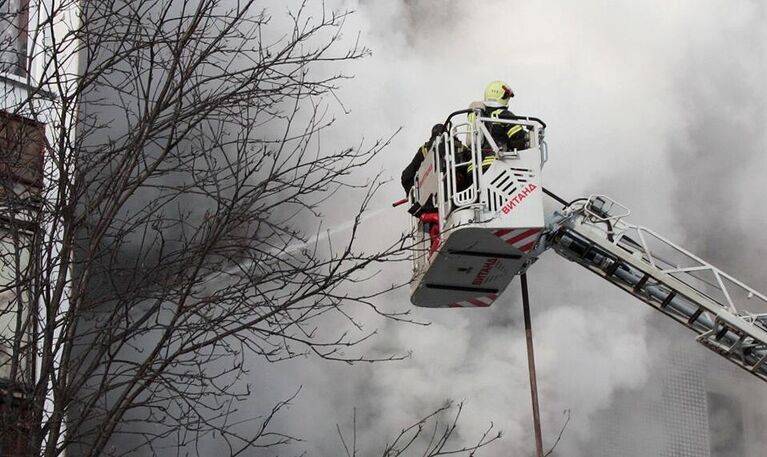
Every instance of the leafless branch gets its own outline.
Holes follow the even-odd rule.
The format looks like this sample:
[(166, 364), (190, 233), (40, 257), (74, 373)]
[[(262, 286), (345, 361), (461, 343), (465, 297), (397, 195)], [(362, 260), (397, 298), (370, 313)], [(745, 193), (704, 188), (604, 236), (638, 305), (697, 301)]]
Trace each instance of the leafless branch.
[[(348, 77), (341, 65), (370, 54), (358, 37), (347, 42), (341, 33), (349, 13), (306, 2), (274, 16), (251, 0), (66, 0), (54, 3), (29, 0), (36, 22), (30, 26), (28, 61), (42, 63), (28, 79), (24, 97), (14, 98), (9, 119), (42, 119), (30, 127), (4, 119), (3, 128), (19, 134), (11, 148), (17, 158), (0, 163), (0, 203), (4, 209), (1, 266), (10, 275), (0, 283), (0, 370), (13, 386), (2, 388), (4, 405), (24, 401), (26, 455), (128, 455), (142, 450), (157, 455), (193, 448), (203, 438), (223, 443), (231, 456), (249, 454), (249, 449), (279, 447), (299, 438), (274, 429), (275, 419), (299, 392), (258, 414), (245, 414), (236, 407), (255, 393), (244, 380), (254, 364), (280, 361), (306, 355), (347, 363), (401, 360), (409, 353), (366, 354), (362, 345), (378, 332), (364, 325), (360, 313), (380, 319), (417, 324), (407, 312), (380, 308), (378, 298), (403, 284), (374, 285), (380, 263), (407, 260), (409, 238), (396, 236), (377, 247), (361, 242), (364, 223), (382, 180), (368, 171), (370, 162), (391, 143), (393, 133), (373, 141), (352, 137), (349, 144), (326, 144), (321, 134), (334, 126), (335, 104), (346, 110), (336, 91)], [(384, 454), (393, 456), (419, 439), (426, 424), (435, 426), (425, 456), (474, 451), (499, 438), (485, 433), (474, 447), (452, 449), (447, 445), (457, 426), (461, 407), (446, 426), (439, 420), (447, 405), (402, 432)], [(348, 223), (328, 228), (321, 211), (340, 199), (359, 202)], [(43, 151), (44, 164), (20, 161), (33, 145)], [(5, 432), (16, 419), (2, 409), (0, 424)], [(356, 436), (346, 449), (347, 455), (356, 453)]]
[(544, 457), (547, 457), (553, 453), (556, 447), (559, 443), (569, 422), (571, 417), (571, 413), (570, 409), (563, 410), (563, 414), (565, 417), (565, 421), (561, 428), (557, 437), (555, 441), (551, 447), (544, 455)]

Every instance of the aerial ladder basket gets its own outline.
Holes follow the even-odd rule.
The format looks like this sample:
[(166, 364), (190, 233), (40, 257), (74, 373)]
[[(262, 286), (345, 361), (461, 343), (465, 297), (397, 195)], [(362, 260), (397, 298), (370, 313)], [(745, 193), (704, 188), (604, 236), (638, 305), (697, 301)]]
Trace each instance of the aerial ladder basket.
[[(568, 202), (543, 189), (540, 172), (548, 156), (544, 136), (545, 123), (535, 118), (498, 119), (481, 117), (478, 113), (465, 110), (451, 114), (420, 168), (409, 196), (414, 217), (411, 228), (415, 237), (411, 297), (412, 304), (425, 307), (487, 307), (493, 303), (516, 275), (523, 274), (542, 253), (550, 248), (561, 256), (582, 266), (695, 332), (699, 343), (767, 382), (767, 296), (651, 230), (625, 221), (630, 212), (626, 207), (606, 196), (594, 195)], [(523, 127), (525, 134), (524, 146), (516, 149), (497, 144), (493, 137), (499, 125)], [(556, 199), (564, 208), (544, 216), (543, 193)]]
[[(499, 296), (517, 274), (524, 272), (537, 257), (536, 252), (544, 227), (544, 218), (541, 170), (548, 156), (544, 136), (545, 123), (536, 118), (518, 117), (511, 119), (486, 118), (469, 109), (452, 113), (446, 121), (444, 131), (437, 137), (419, 169), (409, 196), (411, 211), (415, 216), (411, 228), (415, 238), (413, 257), (413, 280), (411, 284), (411, 302), (417, 306), (430, 307), (487, 307)], [(519, 125), (524, 131), (524, 145), (520, 148), (510, 148), (505, 144), (498, 144), (491, 134), (492, 128), (506, 130)]]

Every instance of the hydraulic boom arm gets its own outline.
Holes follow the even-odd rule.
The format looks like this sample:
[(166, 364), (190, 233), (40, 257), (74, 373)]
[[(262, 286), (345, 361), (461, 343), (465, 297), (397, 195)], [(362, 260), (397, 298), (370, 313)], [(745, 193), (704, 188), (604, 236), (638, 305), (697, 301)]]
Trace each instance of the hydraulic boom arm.
[(684, 325), (698, 334), (697, 341), (717, 353), (767, 382), (767, 297), (649, 229), (624, 222), (622, 218), (630, 214), (626, 208), (605, 196), (592, 196), (571, 205), (549, 218), (545, 243), (538, 247), (539, 252), (549, 247), (562, 256), (586, 268)]

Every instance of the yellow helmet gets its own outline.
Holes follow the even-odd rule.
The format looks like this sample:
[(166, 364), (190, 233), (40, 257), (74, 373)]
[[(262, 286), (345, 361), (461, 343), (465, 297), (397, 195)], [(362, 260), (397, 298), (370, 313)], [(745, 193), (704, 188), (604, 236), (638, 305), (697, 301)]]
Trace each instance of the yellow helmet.
[(487, 105), (494, 106), (508, 106), (509, 99), (514, 96), (514, 93), (506, 83), (500, 80), (496, 80), (488, 84), (484, 93), (484, 100)]

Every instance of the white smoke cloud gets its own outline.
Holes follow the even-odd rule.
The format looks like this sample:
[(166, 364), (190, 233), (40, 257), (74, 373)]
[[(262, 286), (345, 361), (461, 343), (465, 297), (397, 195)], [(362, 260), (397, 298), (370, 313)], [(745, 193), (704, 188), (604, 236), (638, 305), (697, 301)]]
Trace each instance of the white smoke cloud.
[[(403, 130), (381, 160), (380, 167), (394, 179), (428, 133), (430, 125), (479, 97), (486, 81), (499, 78), (509, 81), (517, 94), (511, 107), (516, 113), (537, 115), (548, 121), (551, 158), (543, 178), (548, 187), (570, 198), (590, 192), (607, 192), (633, 209), (634, 220), (658, 229), (667, 236), (683, 242), (705, 230), (706, 212), (693, 228), (678, 205), (680, 188), (691, 192), (699, 184), (684, 180), (697, 158), (688, 154), (679, 159), (680, 146), (695, 140), (693, 127), (701, 110), (743, 118), (736, 106), (723, 106), (714, 92), (721, 83), (757, 89), (755, 82), (764, 74), (764, 55), (749, 55), (749, 41), (760, 34), (757, 19), (764, 12), (756, 3), (733, 5), (726, 2), (550, 2), (543, 4), (495, 1), (471, 2), (360, 2), (353, 5), (360, 13), (354, 18), (374, 56), (353, 68), (356, 76), (340, 94), (350, 112), (339, 135), (384, 135), (402, 125)], [(331, 369), (322, 376), (329, 382), (315, 393), (335, 398), (333, 410), (350, 415), (354, 406), (365, 418), (364, 442), (375, 443), (449, 397), (467, 402), (460, 435), (470, 439), (493, 422), (507, 434), (503, 444), (487, 452), (489, 456), (529, 451), (532, 447), (529, 398), (516, 283), (490, 311), (415, 310), (416, 315), (434, 322), (430, 327), (384, 326), (379, 344), (389, 349), (414, 350), (410, 361), (345, 371), (337, 379)], [(562, 410), (569, 407), (574, 415), (559, 450), (568, 455), (591, 455), (592, 419), (610, 406), (616, 393), (642, 389), (655, 364), (649, 354), (647, 322), (657, 321), (644, 306), (578, 268), (549, 255), (530, 270), (544, 429), (549, 442), (558, 430)], [(370, 240), (386, 239), (407, 225), (407, 215), (392, 211), (385, 223), (367, 226)], [(741, 195), (763, 187), (757, 174), (729, 162), (742, 178)], [(317, 430), (305, 449), (334, 449), (327, 431)], [(703, 58), (713, 53), (740, 67), (736, 75), (729, 68), (713, 68)], [(380, 205), (400, 197), (401, 191), (395, 182), (381, 194)], [(764, 111), (764, 89), (750, 97), (749, 111)], [(403, 290), (384, 298), (394, 307), (407, 306), (407, 294)], [(745, 199), (735, 209), (742, 219), (764, 219), (752, 211), (744, 210), (752, 199)], [(343, 221), (345, 208), (328, 208), (328, 217)], [(740, 139), (754, 150), (764, 142), (762, 137)], [(693, 340), (682, 327), (664, 324), (667, 329)], [(401, 266), (387, 277), (405, 278), (408, 270)], [(306, 394), (305, 412), (320, 409)], [(348, 395), (337, 394), (337, 385)]]
[[(674, 239), (701, 247), (717, 236), (716, 216), (700, 208), (706, 200), (691, 197), (714, 190), (698, 180), (722, 168), (734, 180), (733, 197), (719, 202), (733, 202), (729, 226), (764, 223), (758, 196), (766, 190), (759, 170), (766, 170), (764, 122), (759, 129), (740, 129), (755, 136), (727, 135), (752, 156), (737, 155), (743, 162), (717, 161), (723, 151), (701, 156), (691, 145), (706, 147), (698, 140), (700, 131), (715, 131), (723, 117), (732, 117), (734, 130), (764, 119), (767, 91), (760, 84), (766, 73), (764, 8), (756, 2), (697, 1), (675, 2), (513, 2), (497, 0), (470, 2), (427, 0), (409, 1), (339, 1), (335, 4), (358, 10), (345, 27), (350, 41), (358, 28), (374, 55), (348, 67), (356, 76), (337, 93), (351, 114), (341, 117), (333, 132), (324, 134), (324, 145), (351, 145), (403, 129), (372, 169), (394, 179), (372, 203), (378, 209), (401, 197), (398, 174), (428, 134), (431, 125), (480, 97), (487, 80), (506, 79), (515, 90), (512, 111), (542, 117), (549, 125), (550, 161), (543, 176), (546, 186), (570, 199), (592, 192), (605, 192), (633, 209), (634, 219)], [(334, 424), (350, 429), (352, 412), (356, 408), (360, 448), (376, 451), (387, 438), (449, 399), (467, 401), (459, 432), (470, 443), (492, 423), (506, 434), (503, 443), (485, 451), (485, 455), (528, 455), (533, 447), (527, 372), (517, 281), (490, 310), (412, 310), (417, 318), (433, 322), (428, 327), (393, 324), (362, 314), (366, 328), (381, 328), (371, 352), (414, 352), (407, 361), (351, 368), (305, 359), (259, 368), (247, 380), (259, 389), (244, 410), (258, 410), (302, 386), (302, 393), (281, 419), (281, 427), (305, 438), (292, 449), (313, 455), (338, 455), (341, 451)], [(651, 354), (660, 344), (647, 339), (663, 337), (647, 327), (658, 321), (645, 306), (591, 274), (548, 253), (530, 271), (544, 438), (549, 445), (560, 429), (563, 409), (572, 410), (572, 419), (558, 448), (560, 455), (594, 456), (594, 440), (615, 397), (645, 391), (658, 361)], [(371, 249), (406, 230), (409, 216), (397, 208), (364, 223), (362, 234)], [(324, 208), (328, 227), (342, 226), (351, 215), (348, 195)], [(389, 265), (376, 280), (383, 284), (408, 280), (409, 265)], [(379, 300), (386, 309), (408, 309), (408, 291), (400, 289)], [(748, 240), (764, 240), (764, 235), (744, 233), (740, 239), (745, 254)], [(693, 339), (681, 326), (663, 323), (663, 329)], [(712, 66), (708, 60), (713, 54), (722, 67)], [(750, 256), (747, 265), (757, 265), (760, 257)], [(720, 88), (735, 87), (721, 96)]]

